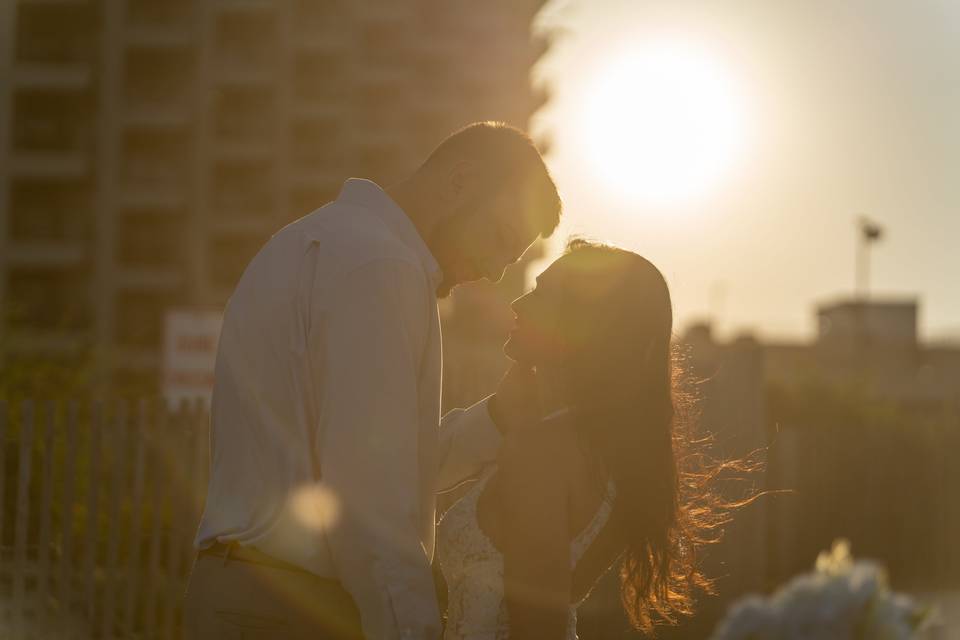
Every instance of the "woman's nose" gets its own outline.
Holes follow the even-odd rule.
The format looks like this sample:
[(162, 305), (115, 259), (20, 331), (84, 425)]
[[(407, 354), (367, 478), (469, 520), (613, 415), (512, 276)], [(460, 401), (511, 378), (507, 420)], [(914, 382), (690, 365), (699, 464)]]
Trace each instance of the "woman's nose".
[(516, 315), (520, 315), (521, 309), (525, 304), (525, 301), (529, 294), (524, 294), (511, 302), (510, 306), (512, 310)]

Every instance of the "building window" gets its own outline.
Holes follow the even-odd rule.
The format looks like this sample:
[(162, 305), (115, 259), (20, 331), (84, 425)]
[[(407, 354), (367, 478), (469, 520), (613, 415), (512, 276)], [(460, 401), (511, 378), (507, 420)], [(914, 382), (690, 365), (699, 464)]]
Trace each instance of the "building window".
[(210, 239), (208, 256), (209, 254), (210, 281), (218, 288), (233, 289), (248, 264), (268, 239), (265, 235), (257, 234), (225, 233)]
[(216, 46), (219, 60), (227, 67), (245, 70), (264, 71), (271, 67), (275, 59), (276, 41), (273, 35), (276, 25), (275, 16), (270, 11), (246, 11), (220, 15), (216, 27)]
[(324, 186), (294, 189), (291, 193), (290, 204), (292, 210), (288, 212), (287, 219), (292, 221), (304, 216), (335, 199), (342, 184), (341, 180), (328, 179), (323, 181)]
[(268, 138), (275, 118), (273, 96), (270, 92), (258, 87), (224, 87), (217, 93), (214, 109), (215, 133), (224, 142), (241, 142), (262, 141)]
[(92, 148), (92, 114), (89, 97), (82, 93), (57, 91), (23, 91), (17, 93), (14, 100), (14, 148), (21, 151), (85, 151)]
[(17, 180), (12, 183), (10, 192), (11, 204), (9, 233), (14, 240), (37, 241), (85, 241), (89, 236), (92, 218), (91, 187), (86, 183), (57, 182), (26, 180)]
[(31, 330), (68, 331), (86, 328), (90, 325), (88, 273), (80, 269), (31, 268), (13, 268), (8, 271), (7, 296), (5, 303), (6, 320), (10, 327)]
[(295, 95), (298, 99), (310, 102), (321, 102), (342, 94), (343, 80), (342, 58), (331, 52), (311, 51), (297, 54), (294, 61), (293, 82)]
[(193, 3), (188, 0), (127, 0), (126, 5), (127, 21), (132, 24), (154, 27), (158, 26), (167, 27), (182, 27), (188, 25), (192, 15)]
[(21, 62), (54, 64), (89, 63), (97, 53), (95, 38), (97, 27), (92, 3), (37, 4), (27, 3), (17, 3), (16, 11), (18, 23), (16, 30), (16, 59)]
[(171, 268), (180, 265), (183, 259), (184, 231), (185, 221), (182, 216), (169, 212), (138, 212), (121, 216), (118, 237), (118, 259), (123, 266), (136, 267)]
[(189, 167), (189, 139), (184, 132), (127, 131), (123, 139), (124, 161), (121, 168), (122, 181), (129, 186), (172, 188), (182, 187), (185, 183)]
[(163, 50), (140, 48), (130, 48), (126, 54), (126, 62), (124, 66), (124, 82), (125, 100), (132, 108), (161, 109), (168, 108), (183, 109), (189, 106), (192, 96), (194, 76), (194, 57), (191, 52), (182, 50)]
[(156, 348), (162, 343), (165, 311), (181, 302), (179, 294), (174, 292), (127, 290), (118, 293), (116, 300), (116, 342), (123, 346), (146, 348)]
[(294, 0), (294, 20), (295, 28), (307, 37), (315, 38), (320, 37), (325, 33), (335, 32), (348, 20), (349, 0), (325, 0), (321, 2), (314, 0)]
[(343, 145), (340, 134), (341, 126), (335, 119), (323, 119), (296, 121), (291, 126), (291, 149), (294, 163), (303, 167), (315, 170), (326, 170), (337, 168), (342, 159)]
[(215, 209), (222, 214), (251, 213), (259, 215), (269, 215), (273, 208), (272, 169), (271, 163), (262, 161), (251, 161), (249, 162), (222, 162), (217, 164), (214, 170), (214, 187), (213, 199)]

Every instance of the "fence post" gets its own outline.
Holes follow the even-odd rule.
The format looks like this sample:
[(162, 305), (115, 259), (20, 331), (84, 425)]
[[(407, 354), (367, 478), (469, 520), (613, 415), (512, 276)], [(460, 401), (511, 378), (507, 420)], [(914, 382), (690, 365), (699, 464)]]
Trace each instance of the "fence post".
[(15, 520), (13, 594), (13, 626), (15, 637), (24, 637), (25, 582), (27, 567), (27, 541), (29, 514), (30, 509), (29, 496), (33, 434), (34, 406), (32, 400), (24, 400), (22, 406), (19, 439), (18, 481)]
[(7, 441), (8, 407), (6, 401), (0, 401), (0, 561), (4, 560), (2, 556), (3, 552), (2, 545), (4, 529), (4, 516), (6, 511), (5, 504), (5, 489), (7, 446)]
[(140, 400), (138, 410), (138, 417), (134, 430), (135, 448), (133, 478), (133, 492), (131, 508), (131, 520), (128, 562), (128, 575), (126, 599), (122, 629), (123, 637), (128, 637), (133, 633), (136, 621), (136, 604), (140, 586), (139, 582), (141, 551), (142, 524), (143, 512), (146, 440), (149, 407), (145, 399)]
[(89, 481), (87, 497), (86, 540), (84, 571), (86, 583), (86, 603), (88, 620), (95, 620), (96, 590), (95, 569), (96, 565), (97, 543), (99, 482), (98, 473), (100, 469), (100, 442), (104, 419), (104, 410), (102, 402), (96, 401), (93, 407), (89, 443)]
[(74, 505), (76, 476), (78, 419), (79, 409), (77, 400), (70, 400), (67, 408), (65, 462), (63, 480), (62, 521), (61, 528), (62, 542), (61, 563), (59, 569), (59, 588), (58, 593), (60, 620), (60, 630), (63, 637), (71, 637), (75, 631), (70, 624), (70, 616), (73, 604), (71, 587), (74, 581), (74, 527), (73, 509)]
[(54, 432), (58, 407), (58, 403), (49, 400), (46, 404), (46, 427), (43, 440), (42, 481), (41, 514), (40, 529), (38, 547), (38, 570), (37, 587), (40, 593), (44, 598), (44, 609), (46, 609), (47, 596), (50, 592), (50, 550), (51, 525), (53, 505), (53, 474), (55, 449), (54, 444)]
[[(150, 440), (151, 449), (149, 458), (150, 462), (148, 474), (151, 480), (150, 494), (151, 512), (149, 543), (149, 556), (144, 589), (145, 602), (144, 613), (144, 623), (148, 629), (156, 629), (159, 624), (157, 613), (158, 599), (162, 597), (163, 589), (158, 583), (160, 579), (159, 571), (161, 546), (163, 505), (166, 493), (165, 486), (158, 472), (158, 467), (163, 461), (160, 438), (167, 426), (167, 407), (161, 402)], [(158, 631), (157, 636), (161, 635)]]
[(101, 638), (113, 638), (115, 630), (115, 605), (118, 576), (117, 566), (121, 531), (119, 519), (121, 502), (126, 485), (127, 453), (127, 437), (128, 433), (127, 422), (128, 415), (126, 401), (120, 401), (117, 406), (111, 431), (113, 454), (110, 466), (109, 503), (107, 529), (107, 546), (101, 632)]
[(163, 593), (166, 603), (162, 637), (168, 640), (174, 640), (177, 626), (177, 616), (182, 589), (183, 559), (182, 549), (185, 530), (183, 521), (185, 512), (192, 512), (193, 499), (191, 478), (189, 466), (191, 459), (185, 450), (193, 420), (192, 406), (182, 399), (178, 410), (176, 422), (173, 429), (168, 429), (168, 442), (171, 446), (169, 452), (179, 458), (187, 460), (187, 466), (180, 479), (180, 491), (172, 494), (171, 505), (171, 519), (167, 532), (166, 566), (168, 570), (168, 581), (164, 586)]

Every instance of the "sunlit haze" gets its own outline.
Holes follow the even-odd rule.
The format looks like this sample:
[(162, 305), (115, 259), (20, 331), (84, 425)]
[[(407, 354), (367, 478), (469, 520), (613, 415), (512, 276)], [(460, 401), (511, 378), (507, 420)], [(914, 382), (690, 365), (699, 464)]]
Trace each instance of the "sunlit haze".
[(859, 216), (868, 216), (885, 230), (871, 252), (870, 293), (877, 298), (916, 298), (920, 304), (921, 338), (960, 340), (959, 252), (953, 246), (960, 233), (960, 66), (960, 4), (949, 0), (898, 2), (867, 0), (774, 3), (758, 0), (737, 3), (553, 0), (538, 17), (538, 32), (551, 35), (551, 49), (534, 70), (534, 80), (546, 86), (550, 99), (532, 121), (533, 133), (550, 139), (549, 163), (564, 201), (565, 218), (555, 238), (576, 234), (608, 240), (645, 255), (661, 268), (672, 288), (677, 331), (708, 317), (722, 339), (749, 332), (763, 339), (806, 339), (816, 332), (814, 305), (853, 295)]
[(583, 148), (597, 177), (615, 196), (659, 203), (688, 199), (708, 191), (730, 172), (746, 140), (743, 109), (729, 73), (709, 53), (680, 41), (662, 40), (614, 52), (600, 63), (596, 75), (583, 95), (582, 120), (579, 126)]

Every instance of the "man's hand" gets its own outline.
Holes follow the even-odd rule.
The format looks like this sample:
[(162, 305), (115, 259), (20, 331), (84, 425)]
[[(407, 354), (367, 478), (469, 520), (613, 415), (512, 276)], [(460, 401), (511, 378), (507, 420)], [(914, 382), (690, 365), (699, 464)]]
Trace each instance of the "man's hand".
[(536, 373), (531, 366), (514, 363), (500, 381), (497, 391), (488, 402), (488, 407), (491, 417), (500, 431), (504, 434), (538, 423), (543, 416), (539, 385)]

